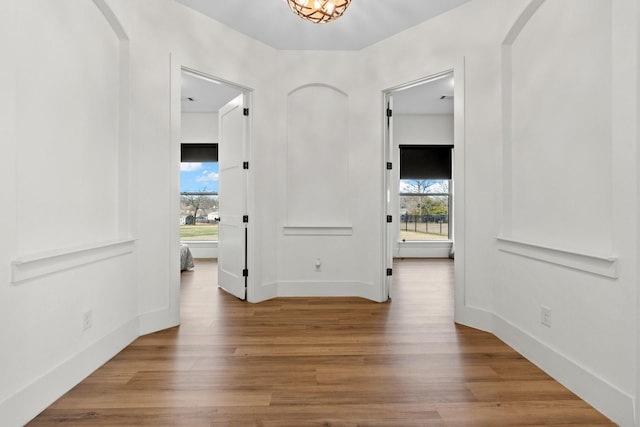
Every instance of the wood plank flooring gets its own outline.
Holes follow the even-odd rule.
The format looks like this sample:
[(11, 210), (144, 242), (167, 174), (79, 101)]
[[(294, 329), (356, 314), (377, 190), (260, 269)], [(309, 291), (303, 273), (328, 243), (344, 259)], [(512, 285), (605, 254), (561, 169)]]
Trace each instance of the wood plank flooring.
[(375, 426), (609, 426), (614, 424), (492, 335), (453, 324), (453, 263), (448, 260), (401, 260), (394, 265), (394, 300), (381, 304), (355, 298), (282, 298), (258, 304), (244, 303), (216, 288), (216, 262), (196, 259), (196, 271), (182, 273), (182, 326), (141, 337), (35, 418), (28, 426), (236, 426), (240, 427)]

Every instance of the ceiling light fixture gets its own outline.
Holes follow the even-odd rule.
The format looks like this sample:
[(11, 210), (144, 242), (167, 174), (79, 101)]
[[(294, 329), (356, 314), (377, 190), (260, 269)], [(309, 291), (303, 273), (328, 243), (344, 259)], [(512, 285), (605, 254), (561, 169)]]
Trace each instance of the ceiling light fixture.
[(351, 3), (351, 0), (286, 0), (289, 6), (293, 12), (302, 18), (315, 23), (328, 23), (342, 16)]

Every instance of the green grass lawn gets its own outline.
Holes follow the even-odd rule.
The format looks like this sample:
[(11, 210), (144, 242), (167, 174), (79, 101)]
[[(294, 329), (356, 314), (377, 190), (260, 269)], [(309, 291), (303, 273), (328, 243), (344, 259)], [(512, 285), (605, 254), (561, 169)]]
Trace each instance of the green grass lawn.
[(180, 225), (180, 232), (181, 240), (211, 240), (218, 241), (218, 224), (198, 224), (196, 225)]

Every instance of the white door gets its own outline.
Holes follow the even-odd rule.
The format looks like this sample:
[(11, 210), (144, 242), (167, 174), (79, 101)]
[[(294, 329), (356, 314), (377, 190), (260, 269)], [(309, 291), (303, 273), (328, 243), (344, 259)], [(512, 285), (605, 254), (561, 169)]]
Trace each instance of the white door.
[(393, 247), (396, 239), (395, 226), (398, 220), (398, 210), (394, 206), (392, 194), (398, 190), (394, 186), (394, 171), (399, 168), (399, 164), (394, 158), (393, 123), (393, 97), (391, 93), (386, 94), (386, 114), (385, 157), (386, 161), (384, 202), (386, 214), (384, 251), (385, 269), (384, 273), (385, 292), (384, 297), (391, 297), (392, 274), (393, 262)]
[(243, 219), (246, 214), (246, 196), (247, 182), (246, 171), (243, 167), (247, 144), (247, 117), (244, 113), (245, 103), (245, 95), (241, 94), (219, 110), (219, 153), (218, 157), (219, 169), (219, 213), (218, 274), (219, 286), (228, 292), (241, 299), (246, 299), (246, 277), (248, 273), (246, 264), (247, 224)]

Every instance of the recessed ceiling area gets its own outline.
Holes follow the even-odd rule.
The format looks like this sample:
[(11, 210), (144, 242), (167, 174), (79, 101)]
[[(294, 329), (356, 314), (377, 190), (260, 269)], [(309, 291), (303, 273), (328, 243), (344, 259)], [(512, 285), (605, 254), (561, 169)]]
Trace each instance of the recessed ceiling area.
[(359, 50), (468, 2), (469, 0), (353, 0), (344, 15), (335, 21), (325, 24), (317, 24), (304, 20), (292, 13), (285, 0), (255, 0), (251, 1), (229, 0), (175, 0), (178, 2), (208, 16), (225, 25), (277, 49), (286, 50)]

